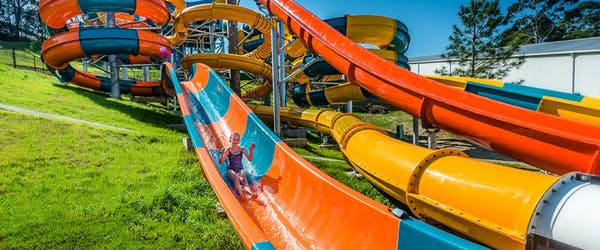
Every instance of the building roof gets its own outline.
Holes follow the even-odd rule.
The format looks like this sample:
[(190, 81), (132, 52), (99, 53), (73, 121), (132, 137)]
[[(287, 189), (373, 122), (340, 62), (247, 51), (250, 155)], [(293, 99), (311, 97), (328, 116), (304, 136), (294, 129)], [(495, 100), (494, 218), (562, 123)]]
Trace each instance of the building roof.
[[(544, 43), (525, 45), (521, 46), (519, 50), (514, 54), (521, 55), (546, 54), (565, 53), (587, 51), (600, 51), (600, 37), (589, 37), (591, 38), (586, 38), (570, 40), (550, 42)], [(446, 60), (439, 55), (429, 55), (409, 57), (409, 62), (418, 62), (433, 61)]]

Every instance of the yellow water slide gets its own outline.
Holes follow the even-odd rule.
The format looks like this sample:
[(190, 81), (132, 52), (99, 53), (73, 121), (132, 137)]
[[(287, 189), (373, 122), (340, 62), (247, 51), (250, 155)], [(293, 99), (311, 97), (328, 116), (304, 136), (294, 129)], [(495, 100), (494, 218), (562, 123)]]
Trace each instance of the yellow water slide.
[(262, 77), (264, 81), (263, 86), (246, 91), (242, 93), (242, 98), (262, 97), (267, 95), (272, 91), (271, 78), (271, 66), (263, 61), (254, 59), (249, 57), (241, 56), (233, 54), (193, 54), (184, 57), (181, 63), (183, 68), (187, 68), (196, 63), (202, 63), (207, 65), (216, 70), (237, 69), (245, 71)]
[(464, 90), (468, 82), (476, 82), (493, 86), (500, 87), (504, 86), (504, 82), (496, 80), (489, 79), (485, 79), (469, 77), (447, 76), (425, 75), (423, 76), (441, 83)]
[[(188, 66), (196, 62), (206, 63), (217, 68), (231, 68), (244, 70), (253, 73), (257, 73), (265, 79), (264, 83), (260, 85), (256, 88), (242, 93), (242, 98), (260, 98), (265, 96), (272, 91), (272, 85), (270, 79), (270, 73), (266, 75), (265, 71), (270, 71), (270, 66), (266, 65), (262, 60), (270, 55), (271, 45), (271, 31), (272, 25), (268, 19), (256, 12), (236, 5), (232, 5), (216, 3), (193, 6), (185, 9), (176, 17), (174, 26), (175, 32), (173, 36), (169, 37), (172, 46), (179, 46), (188, 38), (189, 32), (187, 27), (193, 23), (198, 21), (214, 19), (217, 20), (226, 20), (245, 23), (253, 27), (265, 35), (264, 42), (256, 49), (244, 55), (222, 54), (215, 54), (189, 55), (184, 57), (183, 62)], [(205, 59), (209, 61), (201, 61)]]
[(544, 96), (541, 100), (538, 106), (538, 111), (545, 113), (551, 114), (569, 119), (576, 120), (597, 125), (600, 125), (600, 99), (589, 97), (583, 97), (581, 101), (577, 102), (549, 96)]
[(467, 77), (451, 76), (442, 76), (424, 75), (428, 78), (447, 85), (467, 91), (471, 91), (469, 85), (479, 84), (492, 87), (486, 87), (492, 91), (496, 91), (498, 96), (502, 96), (505, 98), (496, 100), (519, 106), (520, 101), (514, 102), (511, 98), (516, 95), (517, 100), (523, 100), (530, 96), (533, 100), (531, 104), (535, 106), (537, 111), (562, 117), (573, 120), (596, 125), (600, 125), (600, 99), (591, 97), (531, 87), (518, 84), (508, 83), (496, 80)]
[[(408, 206), (414, 215), (422, 219), (436, 221), (445, 225), (457, 232), (494, 248), (503, 249), (521, 249), (525, 247), (527, 235), (544, 231), (537, 224), (547, 226), (550, 222), (558, 224), (565, 223), (562, 212), (573, 209), (589, 210), (583, 205), (567, 201), (575, 197), (563, 189), (572, 185), (581, 188), (598, 189), (598, 180), (593, 184), (582, 180), (595, 177), (582, 174), (568, 174), (561, 176), (554, 176), (492, 164), (471, 159), (462, 151), (450, 148), (434, 150), (424, 148), (393, 139), (379, 127), (362, 121), (354, 115), (326, 110), (309, 110), (282, 108), (280, 113), (282, 123), (316, 129), (321, 132), (331, 134), (340, 145), (340, 149), (353, 167), (379, 188)], [(251, 107), (262, 120), (272, 120), (273, 108), (269, 106), (251, 105)], [(545, 206), (555, 199), (564, 200), (562, 211), (549, 212)], [(595, 223), (583, 216), (575, 217), (568, 224), (583, 226)], [(596, 232), (577, 230), (582, 238), (595, 237)], [(560, 238), (559, 231), (554, 229), (552, 237)], [(583, 241), (576, 244), (588, 244)]]

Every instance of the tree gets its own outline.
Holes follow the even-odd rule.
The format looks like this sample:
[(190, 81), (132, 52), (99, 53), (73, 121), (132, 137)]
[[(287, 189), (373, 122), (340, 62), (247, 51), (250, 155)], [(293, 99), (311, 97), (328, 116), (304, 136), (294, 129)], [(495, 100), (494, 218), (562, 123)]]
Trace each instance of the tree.
[(38, 7), (39, 0), (12, 0), (4, 1), (0, 1), (0, 24), (2, 28), (0, 28), (0, 34), (4, 37), (16, 40), (31, 40), (38, 39), (41, 35), (40, 31), (41, 23), (38, 16)]
[(566, 12), (562, 21), (561, 22), (561, 26), (564, 31), (564, 39), (573, 39), (600, 36), (600, 2), (594, 1), (583, 1), (575, 8)]
[(533, 44), (545, 42), (563, 40), (565, 31), (563, 17), (573, 9), (579, 0), (517, 0), (517, 2), (511, 5), (508, 9), (507, 14), (508, 18), (506, 24), (510, 27), (503, 33), (503, 44), (516, 44), (520, 45), (527, 44)]
[[(453, 32), (449, 39), (451, 43), (447, 48), (447, 52), (441, 56), (450, 60), (457, 59), (459, 67), (453, 68), (450, 74), (464, 76), (495, 79), (499, 79), (505, 76), (511, 68), (519, 66), (524, 60), (511, 58), (517, 47), (513, 46), (502, 47), (500, 43), (500, 28), (504, 20), (500, 10), (498, 0), (473, 0), (467, 5), (461, 6), (458, 15), (463, 25), (453, 25)], [(435, 73), (444, 73), (445, 69), (439, 70)]]

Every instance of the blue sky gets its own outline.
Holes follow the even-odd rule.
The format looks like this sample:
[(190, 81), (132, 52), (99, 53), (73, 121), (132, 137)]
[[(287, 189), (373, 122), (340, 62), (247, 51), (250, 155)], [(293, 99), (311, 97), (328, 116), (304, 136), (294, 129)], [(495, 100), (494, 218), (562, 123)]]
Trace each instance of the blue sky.
[[(326, 19), (341, 16), (345, 14), (358, 15), (364, 14), (385, 16), (394, 18), (408, 25), (411, 41), (408, 51), (406, 53), (407, 56), (417, 56), (443, 53), (449, 43), (448, 38), (450, 36), (452, 25), (460, 23), (457, 15), (460, 6), (469, 3), (469, 0), (414, 0), (410, 1), (400, 0), (297, 0), (295, 1), (322, 19)], [(245, 7), (256, 9), (255, 0), (241, 0), (240, 4)], [(515, 0), (501, 0), (501, 9), (505, 10)]]

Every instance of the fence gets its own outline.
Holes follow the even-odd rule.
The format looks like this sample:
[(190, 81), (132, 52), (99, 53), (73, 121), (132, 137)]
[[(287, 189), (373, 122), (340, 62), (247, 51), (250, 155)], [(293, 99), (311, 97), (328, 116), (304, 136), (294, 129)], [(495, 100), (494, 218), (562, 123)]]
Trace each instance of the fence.
[(31, 70), (42, 73), (51, 74), (51, 72), (45, 67), (44, 63), (39, 54), (35, 53), (34, 43), (20, 42), (10, 42), (0, 41), (0, 64), (10, 65), (14, 68), (18, 68)]

